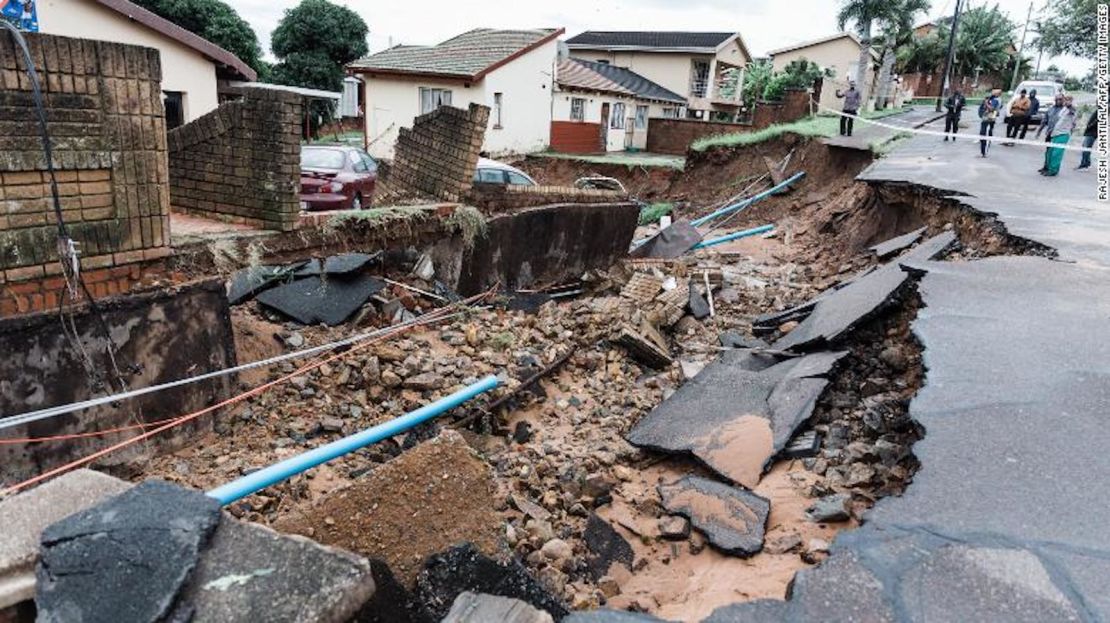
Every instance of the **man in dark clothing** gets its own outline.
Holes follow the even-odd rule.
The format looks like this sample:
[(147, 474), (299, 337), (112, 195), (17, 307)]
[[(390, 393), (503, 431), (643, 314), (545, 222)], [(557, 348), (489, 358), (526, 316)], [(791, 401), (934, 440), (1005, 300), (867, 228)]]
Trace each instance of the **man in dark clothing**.
[(980, 134), (982, 138), (980, 142), (980, 146), (981, 156), (986, 158), (989, 146), (989, 137), (992, 137), (999, 111), (1002, 106), (999, 96), (1002, 89), (994, 89), (991, 94), (985, 97), (978, 110), (980, 121)]
[(1028, 114), (1025, 119), (1025, 121), (1021, 128), (1019, 140), (1025, 140), (1029, 126), (1032, 120), (1039, 112), (1040, 106), (1040, 102), (1037, 96), (1037, 92), (1035, 89), (1030, 91), (1029, 97), (1030, 103)]
[(1080, 166), (1076, 167), (1081, 170), (1090, 168), (1091, 164), (1091, 151), (1097, 136), (1097, 111), (1091, 113), (1085, 131), (1083, 145), (1085, 149), (1082, 154)]
[[(962, 111), (966, 103), (966, 99), (959, 90), (955, 90), (953, 94), (946, 100), (945, 105), (947, 111), (945, 119), (945, 134), (952, 134), (951, 140), (956, 141), (955, 136), (958, 132)], [(945, 136), (944, 140), (948, 141), (950, 136)]]
[[(857, 115), (861, 102), (861, 94), (856, 88), (855, 82), (850, 80), (848, 90), (844, 92), (836, 90), (836, 97), (844, 99), (843, 112), (847, 115)], [(850, 116), (840, 116), (840, 136), (851, 136), (853, 130), (854, 118)]]

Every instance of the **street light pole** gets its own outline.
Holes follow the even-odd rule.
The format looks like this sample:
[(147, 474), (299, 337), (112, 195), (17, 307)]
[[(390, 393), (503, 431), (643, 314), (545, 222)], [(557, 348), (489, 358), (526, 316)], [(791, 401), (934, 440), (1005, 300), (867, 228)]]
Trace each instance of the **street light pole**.
[(1018, 50), (1013, 61), (1015, 65), (1010, 87), (1011, 91), (1015, 90), (1017, 85), (1020, 67), (1023, 56), (1025, 42), (1032, 13), (1034, 7), (1034, 3), (1030, 2), (1027, 16)]
[(955, 44), (961, 7), (961, 0), (956, 0), (945, 62), (941, 95), (938, 99), (936, 105), (936, 112), (940, 112), (944, 101), (948, 96), (949, 92), (951, 67), (955, 50)]

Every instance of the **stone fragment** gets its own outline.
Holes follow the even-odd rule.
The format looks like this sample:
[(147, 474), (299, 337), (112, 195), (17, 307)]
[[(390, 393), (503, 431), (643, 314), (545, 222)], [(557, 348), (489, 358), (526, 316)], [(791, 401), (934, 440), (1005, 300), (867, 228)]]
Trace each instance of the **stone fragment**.
[(478, 594), (467, 591), (460, 594), (455, 600), (450, 610), (441, 623), (483, 623), (492, 622), (515, 623), (554, 623), (551, 615), (520, 600), (485, 594)]
[(694, 527), (703, 532), (711, 544), (723, 552), (745, 557), (753, 555), (762, 550), (765, 526), (770, 509), (770, 503), (767, 499), (742, 489), (697, 476), (686, 476), (671, 484), (660, 485), (659, 490), (664, 508), (669, 512), (683, 515), (689, 518)]
[(667, 516), (659, 519), (658, 524), (660, 535), (664, 538), (670, 540), (682, 540), (687, 538), (690, 533), (690, 523), (687, 518), (680, 516)]
[(842, 522), (848, 520), (850, 515), (847, 508), (847, 504), (851, 497), (848, 493), (837, 493), (820, 498), (811, 506), (806, 511), (807, 518), (811, 521), (817, 523)]
[(689, 297), (687, 306), (690, 314), (697, 320), (701, 320), (710, 316), (710, 307), (704, 295), (699, 292), (696, 287), (689, 287)]
[(657, 369), (662, 369), (670, 366), (673, 362), (671, 354), (668, 350), (626, 324), (622, 324), (614, 342), (624, 347), (635, 360)]
[(550, 511), (537, 504), (520, 494), (513, 493), (509, 496), (514, 506), (523, 513), (528, 516), (541, 521), (549, 519), (551, 515)]
[(870, 249), (875, 255), (877, 259), (884, 260), (902, 251), (916, 243), (923, 235), (927, 229), (925, 226), (905, 234), (901, 235), (870, 247)]
[(583, 536), (590, 555), (587, 559), (587, 569), (595, 581), (604, 576), (610, 574), (610, 570), (614, 564), (622, 565), (631, 570), (634, 559), (634, 553), (629, 543), (607, 522), (595, 513), (590, 515)]

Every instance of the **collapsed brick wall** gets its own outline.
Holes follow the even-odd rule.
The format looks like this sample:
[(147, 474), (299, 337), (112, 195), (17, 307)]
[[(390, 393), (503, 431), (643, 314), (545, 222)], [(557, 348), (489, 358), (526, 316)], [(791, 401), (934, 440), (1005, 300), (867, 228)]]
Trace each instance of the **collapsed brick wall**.
[[(42, 86), (63, 218), (71, 237), (78, 243), (83, 273), (96, 282), (91, 288), (95, 297), (107, 295), (109, 281), (117, 291), (130, 285), (119, 283), (141, 273), (137, 266), (169, 255), (168, 182), (160, 58), (156, 50), (137, 46), (37, 34), (25, 34)], [(23, 59), (11, 34), (0, 31), (0, 204), (4, 209), (0, 213), (0, 317), (55, 307), (61, 282), (56, 239), (58, 231), (30, 84)]]
[(216, 109), (193, 121), (170, 131), (168, 136), (170, 184), (170, 201), (173, 208), (202, 216), (215, 217), (281, 231), (291, 231), (297, 227), (299, 211), (300, 152), (302, 101), (297, 94), (261, 88), (244, 88), (242, 99), (222, 104)]
[(654, 153), (685, 154), (690, 144), (696, 140), (713, 135), (754, 132), (776, 124), (787, 123), (801, 119), (810, 114), (810, 93), (804, 90), (788, 90), (782, 101), (758, 102), (751, 123), (716, 122), (691, 119), (651, 118), (649, 124), (646, 150)]
[(623, 202), (628, 199), (628, 194), (613, 190), (585, 189), (567, 186), (521, 186), (498, 184), (475, 183), (466, 196), (466, 203), (489, 213), (494, 213), (528, 207), (557, 204), (590, 204)]
[(488, 107), (472, 103), (467, 110), (446, 106), (442, 106), (431, 112), (415, 118), (411, 129), (401, 127), (395, 147), (395, 158), (383, 182), (392, 194), (420, 193), (446, 201), (459, 201), (471, 187), (490, 112)]

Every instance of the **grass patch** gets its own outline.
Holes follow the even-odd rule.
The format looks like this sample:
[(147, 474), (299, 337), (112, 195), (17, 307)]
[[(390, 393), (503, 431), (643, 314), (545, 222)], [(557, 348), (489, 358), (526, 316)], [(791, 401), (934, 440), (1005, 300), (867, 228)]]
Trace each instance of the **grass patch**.
[(444, 222), (449, 228), (459, 231), (463, 239), (465, 248), (471, 248), (475, 239), (481, 236), (485, 236), (488, 227), (486, 218), (478, 209), (471, 206), (458, 206), (453, 213), (446, 218)]
[[(406, 234), (412, 234), (414, 225), (435, 217), (436, 208), (425, 205), (374, 208), (356, 211), (352, 210), (341, 212), (331, 217), (324, 226), (327, 233), (334, 234), (342, 230), (379, 230), (403, 228)], [(461, 233), (465, 247), (470, 248), (477, 237), (485, 235), (487, 224), (486, 219), (478, 209), (471, 206), (458, 206), (453, 213), (443, 219), (443, 223), (448, 230)]]
[(603, 154), (569, 154), (554, 152), (543, 152), (531, 155), (547, 158), (570, 160), (595, 164), (622, 165), (629, 168), (640, 167), (652, 167), (669, 168), (677, 170), (683, 170), (685, 165), (685, 158), (681, 156), (640, 152), (614, 152)]
[(641, 210), (639, 217), (639, 225), (647, 225), (653, 223), (658, 222), (661, 217), (669, 213), (673, 210), (673, 204), (668, 202), (660, 202), (644, 206)]
[[(746, 146), (757, 144), (778, 138), (788, 133), (813, 138), (826, 138), (839, 135), (839, 116), (831, 114), (821, 114), (790, 123), (773, 125), (755, 132), (721, 134), (701, 138), (691, 143), (691, 150), (700, 151), (721, 147)], [(889, 110), (865, 112), (861, 115), (866, 119), (878, 119), (902, 113), (904, 109), (887, 109)]]

